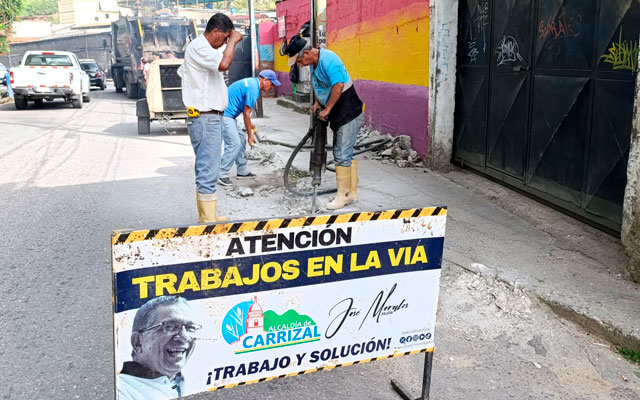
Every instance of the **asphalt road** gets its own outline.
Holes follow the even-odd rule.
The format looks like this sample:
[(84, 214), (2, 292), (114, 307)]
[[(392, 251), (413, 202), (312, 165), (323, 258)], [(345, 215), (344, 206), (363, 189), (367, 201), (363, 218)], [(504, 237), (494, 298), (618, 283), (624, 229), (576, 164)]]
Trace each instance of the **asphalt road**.
[[(136, 128), (135, 103), (112, 89), (102, 92), (94, 91), (92, 101), (79, 110), (62, 103), (45, 103), (44, 108), (16, 111), (12, 104), (0, 105), (0, 267), (3, 274), (0, 284), (0, 357), (0, 397), (6, 399), (113, 399), (114, 376), (111, 301), (110, 236), (113, 229), (182, 226), (196, 222), (193, 177), (193, 154), (185, 128), (179, 125), (171, 135), (154, 122), (151, 136), (138, 136)], [(526, 293), (474, 275), (450, 263), (444, 263), (431, 399), (640, 399), (640, 379), (632, 372), (640, 369), (621, 359), (606, 343), (555, 317), (546, 307), (530, 300)], [(394, 377), (418, 394), (423, 357), (418, 355), (366, 364), (199, 395), (192, 399), (399, 399), (388, 383)], [(260, 180), (254, 185), (269, 185), (274, 189), (247, 199), (240, 199), (230, 190), (220, 194), (230, 216), (247, 218), (288, 214), (293, 201), (281, 192), (278, 163), (260, 163)], [(270, 148), (264, 147), (260, 154), (267, 154)]]

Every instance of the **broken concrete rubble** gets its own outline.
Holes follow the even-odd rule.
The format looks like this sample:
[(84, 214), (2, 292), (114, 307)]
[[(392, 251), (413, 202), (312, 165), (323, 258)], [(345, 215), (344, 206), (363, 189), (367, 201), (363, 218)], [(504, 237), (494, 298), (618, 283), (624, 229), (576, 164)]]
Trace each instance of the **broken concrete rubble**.
[[(404, 135), (393, 137), (389, 135), (380, 135), (380, 137), (385, 137), (391, 140), (379, 149), (375, 155), (371, 157), (373, 159), (386, 161), (392, 163), (401, 168), (412, 167), (420, 167), (423, 165), (423, 161), (419, 155), (411, 146), (411, 137)], [(370, 133), (368, 137), (372, 137)]]

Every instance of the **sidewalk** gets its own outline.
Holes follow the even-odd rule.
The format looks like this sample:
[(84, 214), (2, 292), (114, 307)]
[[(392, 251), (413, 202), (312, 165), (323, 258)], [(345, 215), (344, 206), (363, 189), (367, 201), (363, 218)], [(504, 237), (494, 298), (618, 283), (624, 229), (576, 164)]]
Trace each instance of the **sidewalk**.
[[(443, 267), (449, 262), (484, 276), (498, 279), (511, 285), (521, 287), (547, 304), (561, 316), (618, 345), (640, 351), (640, 286), (624, 279), (625, 256), (619, 240), (491, 181), (459, 168), (447, 173), (438, 173), (419, 168), (402, 168), (372, 159), (366, 153), (357, 156), (359, 173), (359, 202), (344, 211), (362, 211), (442, 205), (448, 206), (448, 218)], [(298, 143), (309, 128), (309, 117), (277, 105), (275, 99), (264, 99), (263, 104), (265, 118), (255, 119), (260, 137), (294, 145)], [(276, 153), (284, 165), (293, 149), (282, 146), (261, 144)], [(309, 153), (301, 151), (294, 163), (294, 167), (304, 170), (308, 169)], [(323, 177), (323, 185), (335, 185), (333, 173), (327, 172)], [(327, 196), (321, 196), (318, 201), (321, 206), (327, 203)]]

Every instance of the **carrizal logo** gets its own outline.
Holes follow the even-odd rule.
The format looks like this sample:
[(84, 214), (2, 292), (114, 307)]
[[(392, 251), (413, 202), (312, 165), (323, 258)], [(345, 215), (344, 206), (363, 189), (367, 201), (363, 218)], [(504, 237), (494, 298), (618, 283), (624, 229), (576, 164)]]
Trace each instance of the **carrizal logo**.
[(321, 336), (318, 332), (318, 326), (308, 315), (301, 315), (291, 309), (280, 315), (271, 310), (263, 311), (255, 296), (254, 301), (245, 301), (234, 306), (224, 317), (222, 325), (222, 332), (224, 340), (229, 344), (239, 348), (234, 352), (238, 354), (319, 341)]

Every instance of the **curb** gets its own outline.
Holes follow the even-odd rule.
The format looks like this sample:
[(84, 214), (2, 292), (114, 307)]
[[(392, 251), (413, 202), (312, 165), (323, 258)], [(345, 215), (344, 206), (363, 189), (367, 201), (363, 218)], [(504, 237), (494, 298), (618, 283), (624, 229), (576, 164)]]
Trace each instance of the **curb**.
[(485, 278), (495, 280), (505, 284), (513, 288), (522, 288), (526, 289), (527, 294), (533, 296), (546, 305), (558, 316), (580, 327), (589, 333), (599, 336), (611, 343), (615, 346), (628, 348), (634, 351), (640, 351), (640, 337), (636, 335), (630, 334), (625, 332), (619, 328), (603, 321), (593, 316), (587, 315), (576, 310), (570, 306), (551, 299), (532, 290), (524, 284), (516, 283), (512, 282), (501, 277), (496, 269), (477, 263), (471, 263), (465, 266), (451, 259), (446, 259), (446, 261), (456, 265), (468, 271)]
[(586, 315), (575, 310), (571, 307), (540, 295), (533, 293), (536, 297), (550, 308), (556, 315), (579, 326), (588, 332), (601, 337), (605, 339), (614, 345), (620, 347), (625, 347), (635, 351), (640, 351), (640, 337), (623, 332), (620, 328), (611, 325), (594, 317)]
[(292, 110), (301, 114), (309, 114), (310, 106), (306, 104), (299, 103), (285, 97), (279, 97), (277, 100), (277, 104), (284, 107)]

